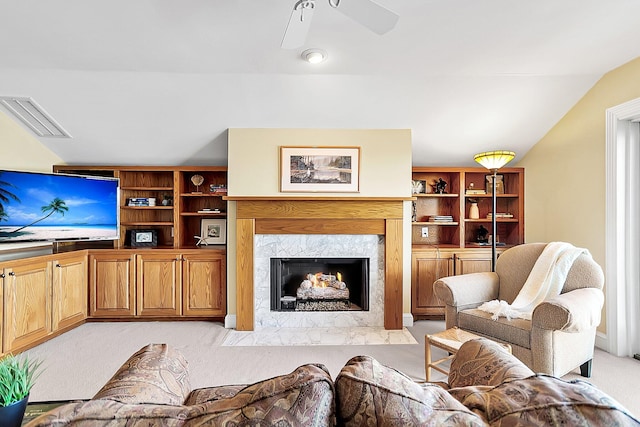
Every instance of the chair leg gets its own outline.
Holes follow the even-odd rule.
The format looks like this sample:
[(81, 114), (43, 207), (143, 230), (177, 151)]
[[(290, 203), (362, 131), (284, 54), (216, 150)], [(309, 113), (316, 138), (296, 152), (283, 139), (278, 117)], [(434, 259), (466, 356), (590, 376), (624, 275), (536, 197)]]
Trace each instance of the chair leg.
[(580, 368), (581, 376), (588, 378), (592, 377), (591, 376), (592, 362), (593, 359), (591, 359), (581, 365)]

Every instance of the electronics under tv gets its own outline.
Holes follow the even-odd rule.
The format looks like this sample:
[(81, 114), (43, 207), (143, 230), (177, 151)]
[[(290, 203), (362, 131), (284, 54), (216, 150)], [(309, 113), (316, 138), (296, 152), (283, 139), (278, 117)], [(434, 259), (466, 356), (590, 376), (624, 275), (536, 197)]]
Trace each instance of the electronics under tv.
[(50, 241), (54, 242), (88, 240), (115, 240), (119, 238), (119, 182), (118, 178), (92, 176), (0, 170), (0, 243)]

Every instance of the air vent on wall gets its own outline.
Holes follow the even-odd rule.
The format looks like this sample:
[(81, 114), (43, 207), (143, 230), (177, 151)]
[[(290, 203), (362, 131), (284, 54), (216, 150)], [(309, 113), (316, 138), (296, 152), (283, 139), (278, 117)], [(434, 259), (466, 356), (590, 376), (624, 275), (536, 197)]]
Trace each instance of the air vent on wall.
[(71, 138), (71, 135), (59, 124), (39, 105), (31, 98), (27, 97), (20, 97), (0, 96), (0, 101), (8, 110), (25, 124), (35, 133), (39, 136), (44, 137)]

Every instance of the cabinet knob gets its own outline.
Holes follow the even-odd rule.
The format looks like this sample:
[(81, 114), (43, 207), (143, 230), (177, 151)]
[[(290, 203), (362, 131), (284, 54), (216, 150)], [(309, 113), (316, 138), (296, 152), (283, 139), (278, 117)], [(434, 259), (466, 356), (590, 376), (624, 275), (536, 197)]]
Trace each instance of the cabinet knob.
[(55, 267), (61, 268), (61, 265), (60, 264), (56, 264)]
[(0, 273), (0, 278), (3, 279), (6, 277), (4, 273)]
[(8, 273), (10, 276), (15, 276), (15, 273), (12, 271)]

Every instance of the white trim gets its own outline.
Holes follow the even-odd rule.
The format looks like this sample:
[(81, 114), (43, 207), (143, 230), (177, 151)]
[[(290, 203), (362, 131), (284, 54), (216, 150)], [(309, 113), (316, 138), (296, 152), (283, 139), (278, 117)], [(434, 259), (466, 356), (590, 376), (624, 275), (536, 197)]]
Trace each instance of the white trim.
[(403, 313), (403, 327), (410, 327), (414, 326), (414, 319), (412, 314), (410, 313)]
[(225, 316), (224, 327), (227, 329), (235, 329), (237, 324), (236, 321), (236, 315), (234, 314), (228, 314)]
[(627, 326), (629, 315), (626, 301), (628, 297), (627, 277), (637, 277), (638, 263), (630, 261), (628, 251), (634, 247), (628, 232), (630, 204), (627, 198), (632, 190), (628, 188), (629, 174), (627, 160), (630, 153), (627, 144), (630, 133), (630, 121), (640, 116), (640, 98), (606, 109), (606, 176), (605, 249), (606, 315), (607, 332), (605, 339), (607, 351), (618, 356), (631, 356), (631, 351)]

